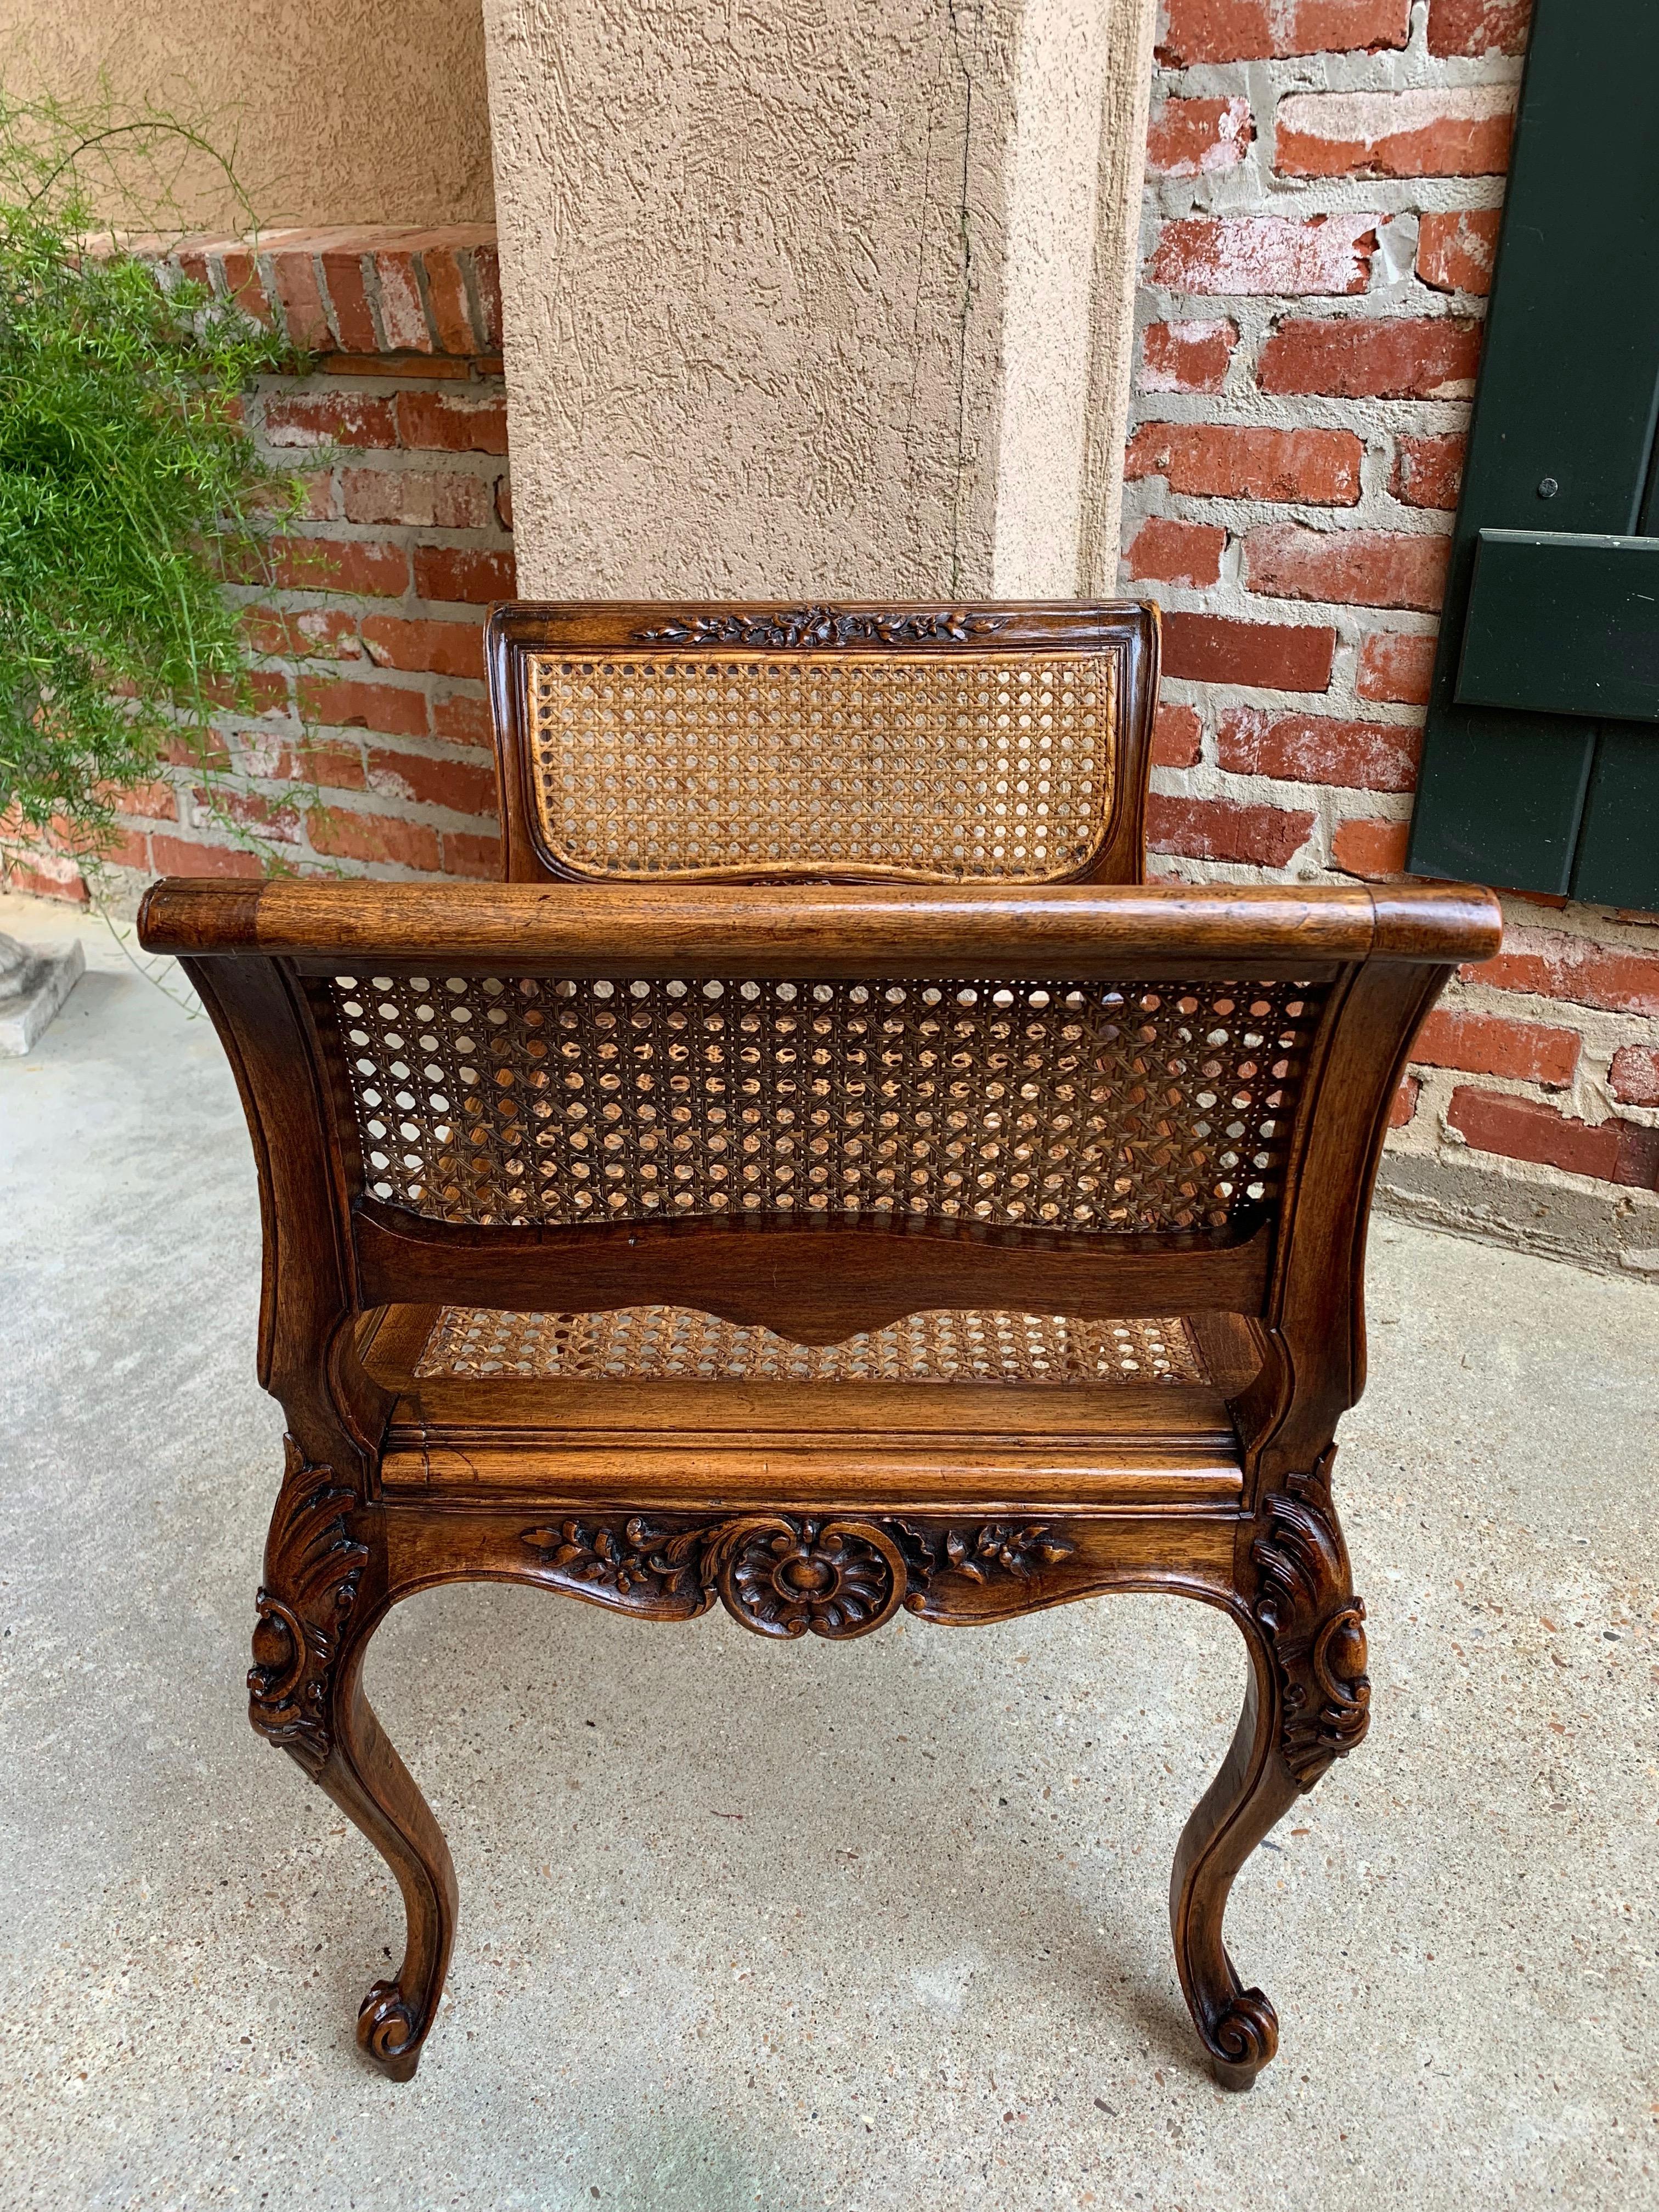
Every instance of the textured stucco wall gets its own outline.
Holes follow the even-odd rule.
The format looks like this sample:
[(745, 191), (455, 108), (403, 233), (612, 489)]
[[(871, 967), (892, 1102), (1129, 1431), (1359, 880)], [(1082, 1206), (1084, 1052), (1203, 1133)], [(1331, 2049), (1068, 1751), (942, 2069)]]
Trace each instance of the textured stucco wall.
[[(477, 0), (0, 0), (0, 70), (8, 90), (23, 96), (43, 90), (77, 104), (97, 97), (100, 75), (118, 109), (148, 102), (204, 121), (216, 145), (234, 144), (238, 170), (261, 223), (430, 225), (490, 220), (493, 210), (482, 22)], [(191, 227), (219, 233), (242, 228), (240, 213), (211, 162), (186, 159), (179, 176), (184, 218)]]
[(530, 592), (960, 594), (1075, 590), (1102, 566), (1080, 541), (1114, 531), (1116, 438), (1091, 437), (1094, 400), (1127, 349), (1130, 206), (1139, 192), (1151, 0), (642, 0), (622, 11), (594, 0), (486, 0), (521, 576)]

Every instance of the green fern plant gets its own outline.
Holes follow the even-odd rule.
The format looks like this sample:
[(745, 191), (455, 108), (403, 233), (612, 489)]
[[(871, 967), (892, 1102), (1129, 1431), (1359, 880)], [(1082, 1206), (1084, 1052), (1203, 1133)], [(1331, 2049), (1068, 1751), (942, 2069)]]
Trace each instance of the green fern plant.
[(50, 103), (13, 103), (0, 94), (0, 864), (15, 860), (49, 832), (58, 847), (90, 861), (111, 844), (119, 794), (172, 763), (185, 765), (210, 814), (241, 844), (260, 846), (259, 835), (232, 815), (214, 712), (249, 702), (251, 672), (236, 611), (220, 588), (225, 575), (256, 581), (268, 574), (269, 532), (298, 509), (301, 488), (265, 465), (242, 427), (240, 396), (258, 371), (301, 366), (284, 342), (196, 283), (159, 281), (156, 258), (98, 230), (84, 176), (88, 159), (122, 145), (146, 154), (174, 137), (202, 149), (200, 131), (166, 117), (89, 127)]

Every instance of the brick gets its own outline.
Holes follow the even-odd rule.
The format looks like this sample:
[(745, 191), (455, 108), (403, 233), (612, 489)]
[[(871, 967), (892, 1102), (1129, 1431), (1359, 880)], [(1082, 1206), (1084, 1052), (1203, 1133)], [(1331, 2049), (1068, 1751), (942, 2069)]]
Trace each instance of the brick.
[(396, 597), (407, 592), (410, 581), (410, 556), (407, 547), (382, 541), (306, 538), (273, 539), (270, 546), (271, 580), (277, 588), (328, 592), (356, 596)]
[(431, 245), (422, 253), (429, 314), (438, 343), (446, 354), (465, 356), (479, 350), (473, 327), (464, 270), (455, 248)]
[(1223, 712), (1218, 725), (1218, 757), (1220, 767), (1234, 774), (1268, 775), (1280, 780), (1392, 792), (1408, 792), (1415, 787), (1422, 739), (1419, 729), (1247, 707), (1230, 707)]
[(1167, 22), (1157, 53), (1166, 66), (1183, 67), (1196, 63), (1274, 58), (1305, 53), (1406, 47), (1409, 34), (1410, 0), (1168, 0)]
[(1281, 323), (1266, 342), (1258, 367), (1257, 382), (1263, 392), (1356, 398), (1468, 398), (1473, 392), (1480, 347), (1480, 325), (1468, 319), (1444, 316), (1431, 318), (1391, 318), (1375, 320), (1298, 319)]
[(346, 250), (323, 251), (319, 257), (330, 310), (330, 318), (342, 349), (348, 353), (373, 355), (381, 351), (381, 343), (366, 287), (361, 255)]
[(331, 351), (335, 344), (315, 262), (309, 252), (278, 249), (267, 256), (270, 288), (280, 306), (286, 335), (294, 346), (317, 352)]
[(356, 658), (361, 654), (356, 614), (336, 609), (312, 608), (300, 612), (254, 605), (241, 611), (240, 627), (250, 653), (292, 658)]
[(1446, 1118), (1475, 1148), (1625, 1187), (1652, 1188), (1659, 1182), (1659, 1133), (1614, 1117), (1596, 1126), (1565, 1116), (1546, 1103), (1526, 1098), (1460, 1085), (1454, 1091)]
[(1200, 721), (1196, 710), (1188, 706), (1165, 702), (1157, 707), (1151, 751), (1152, 766), (1183, 769), (1197, 764), (1201, 754)]
[(477, 605), (514, 597), (515, 590), (515, 565), (513, 552), (451, 547), (416, 546), (413, 556), (416, 592), (423, 599)]
[(1274, 167), (1280, 174), (1314, 177), (1360, 175), (1401, 178), (1503, 174), (1508, 165), (1515, 94), (1501, 85), (1450, 88), (1415, 88), (1401, 92), (1302, 93), (1281, 100), (1275, 118)]
[(510, 532), (514, 526), (513, 495), (510, 476), (504, 476), (497, 480), (495, 489), (495, 510), (497, 518), (502, 527)]
[(1659, 1017), (1659, 956), (1553, 931), (1510, 933), (1504, 950), (1486, 962), (1461, 969), (1465, 979), (1497, 988), (1560, 999), (1610, 1012)]
[(1425, 213), (1420, 217), (1417, 264), (1418, 276), (1430, 289), (1484, 296), (1490, 291), (1501, 219), (1499, 209)]
[(361, 468), (343, 471), (339, 483), (343, 518), (356, 523), (465, 529), (488, 528), (494, 519), (491, 483), (485, 478), (451, 472), (431, 472), (394, 468), (380, 470)]
[(1139, 386), (1144, 391), (1212, 394), (1222, 391), (1239, 334), (1238, 326), (1230, 319), (1160, 321), (1150, 325), (1145, 332)]
[(1232, 295), (1352, 295), (1365, 291), (1376, 242), (1376, 215), (1344, 213), (1297, 219), (1269, 216), (1224, 218), (1200, 216), (1179, 218), (1164, 224), (1148, 267), (1147, 282), (1180, 293)]
[(1525, 52), (1532, 0), (1431, 0), (1428, 24), (1428, 51), (1438, 56), (1481, 55), (1492, 52), (1516, 57)]
[(1332, 843), (1333, 861), (1337, 868), (1364, 879), (1376, 880), (1404, 872), (1409, 830), (1408, 823), (1373, 817), (1357, 817), (1344, 821), (1336, 827)]
[(299, 687), (300, 710), (307, 720), (330, 726), (359, 726), (395, 735), (426, 735), (428, 729), (427, 702), (421, 690), (370, 682), (302, 677)]
[(147, 820), (179, 820), (178, 795), (173, 785), (165, 780), (156, 779), (112, 795), (118, 811), (126, 817), (136, 817)]
[(1190, 177), (1227, 170), (1242, 161), (1255, 136), (1248, 99), (1168, 99), (1149, 122), (1146, 163), (1152, 173), (1171, 177)]
[(325, 856), (373, 863), (394, 863), (430, 874), (440, 871), (441, 848), (437, 833), (428, 827), (398, 817), (362, 814), (335, 809), (325, 818), (313, 822), (310, 834), (313, 848)]
[(443, 868), (446, 874), (499, 881), (502, 864), (499, 836), (447, 830), (442, 833)]
[(205, 678), (201, 685), (204, 696), (222, 711), (255, 716), (286, 712), (289, 703), (287, 678), (278, 671), (245, 671), (239, 680), (228, 676)]
[(1279, 867), (1285, 866), (1305, 842), (1316, 817), (1310, 812), (1242, 804), (1226, 799), (1198, 799), (1152, 793), (1147, 801), (1147, 839), (1153, 850), (1189, 857)]
[(1390, 489), (1395, 499), (1414, 507), (1452, 511), (1457, 507), (1468, 441), (1462, 433), (1421, 436), (1403, 434), (1397, 437)]
[(1219, 581), (1220, 560), (1226, 544), (1226, 531), (1218, 527), (1193, 525), (1165, 518), (1152, 517), (1144, 522), (1127, 552), (1127, 574), (1132, 580), (1159, 580), (1178, 585), (1201, 586)]
[(368, 754), (367, 786), (380, 797), (443, 807), (465, 815), (494, 817), (498, 810), (499, 789), (494, 766), (371, 748)]
[(264, 404), (263, 434), (267, 442), (280, 448), (312, 447), (331, 445), (358, 448), (394, 448), (398, 442), (398, 428), (392, 399), (374, 395), (329, 392), (266, 396)]
[(472, 264), (479, 307), (482, 313), (483, 327), (481, 334), (487, 352), (499, 353), (502, 343), (502, 318), (498, 250), (493, 246), (480, 245), (472, 251)]
[(204, 787), (198, 787), (191, 794), (204, 817), (200, 825), (204, 829), (228, 820), (255, 832), (271, 842), (295, 843), (299, 838), (300, 815), (294, 806), (270, 799), (259, 793), (224, 788), (210, 793)]
[(1281, 430), (1255, 426), (1154, 422), (1139, 427), (1128, 446), (1124, 474), (1130, 478), (1162, 475), (1176, 495), (1329, 505), (1354, 505), (1361, 495), (1362, 441), (1352, 431), (1334, 429)]
[(265, 293), (263, 276), (253, 252), (242, 248), (229, 248), (214, 257), (222, 276), (225, 292), (248, 317), (265, 329), (274, 328), (276, 319)]
[(376, 616), (364, 617), (360, 629), (370, 658), (378, 666), (480, 679), (484, 676), (483, 624), (472, 621), (448, 622)]
[(1413, 633), (1372, 630), (1363, 643), (1355, 688), (1359, 697), (1370, 701), (1425, 705), (1429, 700), (1437, 639)]
[(493, 724), (488, 701), (460, 694), (433, 698), (431, 705), (431, 725), (434, 736), (453, 743), (493, 748)]
[(361, 749), (325, 743), (308, 743), (295, 747), (282, 747), (269, 765), (249, 772), (263, 774), (272, 781), (309, 781), (323, 789), (361, 791), (367, 787), (366, 774)]
[(1547, 1087), (1563, 1088), (1571, 1082), (1581, 1054), (1582, 1040), (1574, 1030), (1442, 1007), (1430, 1013), (1409, 1055), (1413, 1063), (1535, 1083)]
[(192, 842), (157, 832), (149, 838), (151, 866), (158, 874), (190, 877), (252, 877), (264, 873), (264, 865), (258, 856), (239, 848)]
[(433, 341), (421, 292), (414, 253), (405, 249), (381, 249), (371, 256), (379, 294), (380, 320), (387, 349), (429, 353), (433, 350)]
[(1421, 1085), (1419, 1079), (1409, 1075), (1401, 1079), (1390, 1108), (1389, 1127), (1392, 1129), (1407, 1126), (1413, 1118), (1420, 1093)]
[(1320, 531), (1295, 522), (1267, 525), (1249, 532), (1243, 544), (1249, 589), (1273, 597), (1310, 599), (1343, 605), (1435, 611), (1441, 604), (1450, 547), (1449, 536), (1401, 533), (1367, 529)]
[(1631, 1045), (1621, 1048), (1614, 1055), (1610, 1070), (1610, 1085), (1613, 1097), (1623, 1103), (1644, 1107), (1659, 1107), (1659, 1047)]
[(507, 452), (506, 402), (499, 394), (463, 398), (455, 394), (403, 392), (396, 397), (397, 417), (400, 441), (407, 448), (504, 454)]
[(1322, 692), (1328, 688), (1336, 640), (1335, 629), (1325, 626), (1248, 623), (1226, 617), (1171, 611), (1164, 619), (1164, 673), (1178, 678), (1297, 691)]

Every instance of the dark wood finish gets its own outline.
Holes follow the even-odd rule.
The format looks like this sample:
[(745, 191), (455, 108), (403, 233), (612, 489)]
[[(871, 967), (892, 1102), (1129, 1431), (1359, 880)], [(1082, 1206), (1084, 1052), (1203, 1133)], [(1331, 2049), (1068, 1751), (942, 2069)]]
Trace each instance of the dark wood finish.
[[(743, 649), (763, 659), (843, 652), (902, 656), (1111, 653), (1117, 662), (1116, 782), (1110, 817), (1096, 848), (1077, 873), (1081, 879), (1105, 883), (1138, 883), (1144, 873), (1145, 803), (1160, 659), (1159, 611), (1152, 603), (1021, 602), (810, 605), (779, 603), (548, 602), (497, 607), (489, 625), (488, 660), (501, 797), (504, 873), (512, 883), (568, 879), (570, 872), (546, 847), (532, 794), (532, 749), (526, 720), (526, 662), (538, 653), (605, 651), (635, 660), (653, 654), (683, 659)], [(850, 867), (838, 872), (851, 881), (870, 881), (869, 875)], [(786, 866), (771, 873), (775, 881), (791, 879)]]
[[(286, 1410), (290, 1442), (258, 1598), (250, 1707), (255, 1728), (291, 1753), (385, 1855), (405, 1897), (409, 1944), (397, 1976), (369, 1990), (358, 2029), (365, 2051), (394, 2078), (408, 2078), (435, 2014), (453, 1936), (455, 1881), (437, 1825), (362, 1698), (363, 1650), (392, 1603), (459, 1577), (514, 1578), (649, 1619), (687, 1620), (719, 1604), (745, 1628), (772, 1638), (860, 1636), (906, 1611), (931, 1621), (980, 1623), (1114, 1589), (1177, 1591), (1227, 1612), (1245, 1639), (1249, 1680), (1234, 1746), (1181, 1840), (1171, 1922), (1184, 1991), (1218, 2079), (1243, 2088), (1274, 2052), (1273, 2008), (1234, 1972), (1221, 1933), (1232, 1877), (1283, 1810), (1365, 1730), (1364, 1627), (1330, 1489), (1335, 1425), (1364, 1386), (1363, 1249), (1371, 1188), (1394, 1090), (1416, 1027), (1455, 963), (1488, 955), (1498, 940), (1496, 902), (1457, 887), (1301, 891), (623, 889), (167, 883), (150, 891), (140, 922), (146, 948), (182, 953), (236, 1069), (258, 1158), (266, 1241), (259, 1376)], [(439, 1219), (365, 1195), (364, 1153), (324, 975), (536, 976), (1026, 976), (1042, 975), (1320, 978), (1319, 1017), (1297, 1075), (1281, 1176), (1248, 1233), (1075, 1233), (902, 1218), (596, 1221), (566, 1229)], [(574, 1311), (678, 1300), (819, 1344), (913, 1311), (994, 1306), (1085, 1315), (1190, 1314), (1212, 1380), (1143, 1387), (664, 1381), (590, 1383), (419, 1375), (419, 1353), (441, 1305)], [(1190, 1089), (1170, 1093), (1170, 1127), (1210, 1111)]]

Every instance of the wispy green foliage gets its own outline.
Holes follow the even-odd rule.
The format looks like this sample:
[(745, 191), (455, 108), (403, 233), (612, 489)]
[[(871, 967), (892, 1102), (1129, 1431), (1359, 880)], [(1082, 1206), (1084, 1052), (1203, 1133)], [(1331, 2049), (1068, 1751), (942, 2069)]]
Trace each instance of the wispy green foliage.
[(116, 798), (180, 753), (220, 814), (211, 714), (248, 698), (248, 669), (236, 613), (220, 590), (224, 574), (255, 581), (266, 574), (266, 532), (296, 508), (298, 487), (266, 467), (240, 424), (240, 395), (258, 371), (294, 365), (285, 343), (197, 283), (159, 283), (155, 260), (96, 230), (83, 173), (119, 143), (143, 155), (173, 136), (200, 149), (201, 134), (167, 118), (90, 128), (46, 103), (15, 104), (0, 95), (0, 860), (52, 824), (70, 849), (93, 856), (111, 840)]

